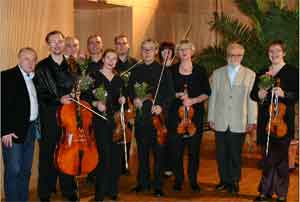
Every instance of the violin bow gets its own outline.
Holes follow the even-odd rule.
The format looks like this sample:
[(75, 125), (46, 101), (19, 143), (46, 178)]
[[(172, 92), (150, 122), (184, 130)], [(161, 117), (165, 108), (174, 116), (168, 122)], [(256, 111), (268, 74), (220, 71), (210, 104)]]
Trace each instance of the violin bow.
[(124, 149), (126, 151), (124, 152), (125, 158), (125, 166), (127, 170), (128, 168), (128, 164), (127, 153), (127, 149), (126, 134), (125, 118), (124, 105), (125, 104), (121, 104), (120, 114), (120, 118), (123, 132)]
[(134, 68), (135, 68), (137, 64), (139, 64), (143, 62), (143, 60), (139, 60), (138, 62), (133, 65), (125, 71), (120, 74), (120, 78), (121, 77), (123, 76)]
[(269, 118), (268, 127), (267, 136), (266, 151), (266, 156), (268, 156), (269, 145), (270, 133), (271, 128), (272, 112), (273, 103), (274, 95), (274, 89), (272, 88), (271, 98), (271, 102), (270, 105), (271, 109), (269, 109)]
[(83, 107), (91, 112), (104, 119), (104, 120), (108, 120), (106, 117), (100, 114), (88, 107), (81, 103), (75, 99), (71, 97), (69, 99), (76, 103), (77, 104)]
[[(182, 39), (185, 40), (183, 39), (187, 39), (188, 36), (191, 31), (192, 25), (193, 24), (190, 24), (187, 29)], [(172, 64), (176, 56), (176, 54), (174, 54), (173, 58), (171, 60), (171, 64)]]
[(154, 97), (153, 102), (152, 100), (152, 105), (153, 107), (156, 101), (157, 97), (161, 82), (164, 71), (166, 66), (167, 60), (169, 56), (169, 51), (168, 54), (166, 58), (164, 60), (162, 68), (158, 82)]

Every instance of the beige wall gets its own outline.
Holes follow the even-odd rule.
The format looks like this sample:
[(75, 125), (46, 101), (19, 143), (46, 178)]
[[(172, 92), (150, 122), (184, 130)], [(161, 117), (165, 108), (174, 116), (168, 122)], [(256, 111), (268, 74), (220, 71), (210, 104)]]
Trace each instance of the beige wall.
[(89, 9), (91, 10), (85, 9), (80, 10), (78, 9), (75, 10), (75, 35), (80, 39), (80, 43), (81, 49), (86, 50), (86, 42), (89, 35), (96, 33), (100, 34), (102, 38), (104, 44), (104, 48), (113, 47), (114, 45), (113, 40), (116, 34), (123, 33), (129, 36), (129, 41), (131, 41), (132, 25), (132, 9), (128, 7), (114, 7), (116, 8), (102, 9), (101, 10)]
[(38, 51), (39, 60), (47, 55), (47, 49), (44, 40), (46, 33), (54, 29), (58, 29), (67, 34), (74, 34), (74, 25), (73, 0), (4, 0), (0, 0), (0, 22), (1, 26), (0, 39), (0, 68), (2, 69), (10, 67), (16, 64), (16, 59), (17, 51), (22, 47), (27, 46), (31, 46)]

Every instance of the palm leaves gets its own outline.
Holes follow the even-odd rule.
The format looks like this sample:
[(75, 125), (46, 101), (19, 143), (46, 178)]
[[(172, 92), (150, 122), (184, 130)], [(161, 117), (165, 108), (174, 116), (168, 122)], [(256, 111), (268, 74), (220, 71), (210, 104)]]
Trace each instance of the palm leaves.
[(286, 60), (290, 63), (298, 67), (299, 63), (298, 59), (299, 51), (298, 42), (299, 44), (299, 28), (298, 24), (299, 20), (299, 11), (290, 11), (283, 7), (282, 6), (282, 0), (278, 1), (264, 0), (235, 0), (235, 2), (241, 11), (251, 18), (254, 26), (251, 27), (230, 16), (214, 13), (215, 17), (213, 21), (210, 22), (211, 29), (221, 35), (222, 39), (219, 43), (205, 48), (197, 57), (196, 61), (201, 65), (205, 67), (210, 74), (215, 69), (225, 64), (226, 64), (226, 47), (230, 41), (238, 41), (245, 46), (246, 52), (243, 62), (243, 64), (256, 71), (264, 67), (268, 64), (268, 59), (266, 55), (266, 46), (271, 40), (280, 39), (285, 41), (287, 45), (287, 53)]

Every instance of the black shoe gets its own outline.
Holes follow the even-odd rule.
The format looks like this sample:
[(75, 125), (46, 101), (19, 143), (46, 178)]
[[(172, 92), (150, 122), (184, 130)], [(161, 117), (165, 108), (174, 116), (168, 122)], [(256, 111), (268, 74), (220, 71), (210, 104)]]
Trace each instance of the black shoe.
[(277, 197), (276, 202), (286, 202), (288, 200), (284, 197)]
[(237, 182), (235, 182), (231, 184), (228, 186), (228, 192), (233, 195), (237, 195), (239, 192), (239, 183)]
[(103, 202), (105, 200), (103, 199), (94, 198), (94, 200), (89, 201), (92, 202)]
[(57, 190), (55, 185), (52, 189), (52, 193), (55, 194), (57, 194)]
[(200, 189), (199, 185), (191, 185), (192, 192), (199, 193), (197, 192), (201, 192), (201, 187)]
[(158, 197), (162, 197), (165, 196), (165, 195), (161, 189), (155, 189), (154, 192), (154, 196)]
[(131, 175), (130, 174), (130, 171), (128, 169), (124, 169), (124, 171), (123, 169), (121, 174), (127, 176)]
[(177, 184), (176, 183), (173, 187), (173, 191), (176, 192), (181, 192), (182, 190), (182, 189), (181, 185)]
[(261, 195), (257, 197), (254, 199), (254, 202), (270, 202), (273, 200), (271, 199), (273, 198), (269, 197), (263, 195)]
[(218, 184), (215, 188), (216, 191), (220, 192), (226, 190), (228, 187), (228, 185), (224, 183), (219, 183), (221, 184)]
[(71, 202), (75, 202), (79, 201), (78, 198), (79, 197), (75, 194), (67, 197), (66, 196), (67, 200), (67, 201)]
[(42, 197), (42, 199), (41, 197), (39, 201), (42, 202), (50, 202), (50, 198), (48, 197)]
[(148, 191), (151, 189), (148, 187), (144, 187), (140, 185), (138, 185), (130, 190), (132, 191), (130, 192), (136, 192), (136, 193)]
[(109, 198), (113, 201), (117, 201), (118, 200), (118, 196), (116, 195), (114, 195)]

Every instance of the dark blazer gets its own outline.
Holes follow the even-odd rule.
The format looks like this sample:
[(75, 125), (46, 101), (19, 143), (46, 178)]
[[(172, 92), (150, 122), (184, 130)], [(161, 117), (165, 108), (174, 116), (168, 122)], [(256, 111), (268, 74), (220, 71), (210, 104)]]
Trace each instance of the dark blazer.
[(22, 73), (18, 66), (1, 72), (1, 137), (9, 133), (15, 133), (18, 139), (13, 139), (13, 143), (23, 143), (26, 137), (29, 124), (30, 120), (30, 100), (25, 81), (23, 77)]

